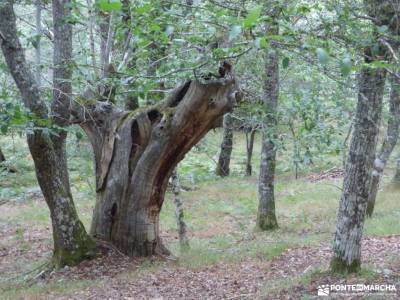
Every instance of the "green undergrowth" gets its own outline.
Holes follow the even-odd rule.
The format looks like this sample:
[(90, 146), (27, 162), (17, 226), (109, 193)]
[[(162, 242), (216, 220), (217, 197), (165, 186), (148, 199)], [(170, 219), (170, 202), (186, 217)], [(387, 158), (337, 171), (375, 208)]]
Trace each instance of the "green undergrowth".
[[(255, 231), (257, 208), (257, 173), (259, 161), (259, 136), (257, 136), (253, 168), (255, 172), (252, 177), (244, 177), (245, 145), (244, 135), (235, 135), (231, 177), (224, 179), (217, 178), (213, 174), (221, 133), (217, 131), (212, 133), (187, 155), (185, 159), (179, 166), (179, 174), (184, 190), (181, 195), (191, 248), (182, 253), (177, 240), (175, 210), (169, 191), (162, 209), (160, 224), (166, 245), (178, 259), (175, 263), (146, 260), (136, 266), (135, 273), (148, 274), (165, 267), (195, 269), (220, 263), (233, 264), (249, 261), (269, 262), (295, 247), (318, 247), (329, 244), (335, 229), (336, 217), (341, 192), (342, 178), (336, 178), (313, 182), (306, 177), (295, 180), (292, 172), (287, 172), (283, 163), (279, 166), (276, 187), (276, 210), (279, 229), (268, 232)], [(0, 227), (5, 236), (0, 239), (0, 249), (16, 248), (20, 254), (17, 260), (7, 260), (0, 275), (1, 299), (44, 299), (49, 295), (66, 295), (90, 287), (100, 285), (101, 281), (74, 281), (66, 280), (44, 284), (39, 281), (29, 286), (16, 281), (4, 280), (31, 270), (46, 257), (51, 258), (51, 251), (36, 260), (26, 254), (38, 248), (37, 244), (52, 248), (49, 212), (43, 199), (38, 190), (32, 162), (23, 138), (0, 137), (0, 144), (10, 162), (20, 171), (16, 174), (0, 174), (0, 200), (10, 201), (7, 205), (0, 206)], [(68, 142), (70, 175), (75, 203), (80, 217), (85, 227), (89, 228), (95, 198), (92, 153), (87, 141), (81, 141), (78, 149), (76, 140), (72, 136)], [(374, 217), (365, 221), (365, 236), (383, 236), (400, 233), (400, 211), (398, 207), (398, 190), (390, 187), (392, 161), (379, 192)], [(307, 285), (324, 271), (317, 268), (292, 277), (271, 279), (261, 291), (265, 295), (297, 285)], [(310, 171), (327, 170), (336, 162), (340, 162), (340, 157), (328, 157), (326, 163)], [(27, 237), (33, 230), (37, 235), (34, 245)], [(118, 274), (123, 277), (132, 277), (132, 270)], [(362, 266), (361, 279), (369, 273)]]

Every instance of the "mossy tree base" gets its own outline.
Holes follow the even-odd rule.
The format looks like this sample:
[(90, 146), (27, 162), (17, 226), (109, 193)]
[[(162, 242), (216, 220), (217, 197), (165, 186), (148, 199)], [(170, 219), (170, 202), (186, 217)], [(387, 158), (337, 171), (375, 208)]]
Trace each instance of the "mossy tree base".
[(353, 261), (350, 265), (345, 261), (340, 258), (336, 257), (333, 257), (330, 263), (330, 269), (332, 273), (345, 274), (356, 273), (360, 271), (361, 263), (361, 261), (357, 259)]
[(279, 228), (277, 220), (275, 215), (269, 215), (265, 216), (259, 216), (257, 220), (257, 228), (262, 231), (266, 231), (278, 229)]
[(54, 268), (57, 269), (63, 268), (65, 266), (74, 266), (85, 260), (91, 259), (95, 257), (97, 253), (97, 249), (95, 241), (87, 234), (84, 228), (82, 223), (74, 228), (74, 232), (73, 237), (74, 238), (73, 249), (58, 246), (55, 242), (55, 248), (51, 262)]

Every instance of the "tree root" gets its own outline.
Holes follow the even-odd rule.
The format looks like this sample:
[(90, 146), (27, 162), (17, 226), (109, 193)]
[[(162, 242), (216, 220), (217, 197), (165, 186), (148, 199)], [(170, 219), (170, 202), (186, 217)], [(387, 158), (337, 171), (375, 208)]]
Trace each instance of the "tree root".
[(18, 275), (4, 279), (0, 282), (12, 282), (19, 281), (28, 285), (29, 286), (33, 285), (37, 280), (41, 280), (46, 278), (54, 269), (54, 267), (50, 260), (46, 262), (33, 269)]

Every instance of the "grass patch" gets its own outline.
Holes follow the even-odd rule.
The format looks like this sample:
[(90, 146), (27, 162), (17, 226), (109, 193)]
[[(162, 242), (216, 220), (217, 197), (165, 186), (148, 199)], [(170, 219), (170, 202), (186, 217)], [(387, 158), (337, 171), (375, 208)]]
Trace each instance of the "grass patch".
[(39, 282), (32, 285), (28, 284), (24, 284), (4, 283), (0, 284), (1, 299), (7, 300), (18, 299), (22, 299), (39, 300), (48, 298), (51, 294), (51, 296), (61, 295), (65, 296), (71, 294), (77, 290), (81, 290), (87, 287), (96, 285), (100, 282), (93, 281), (83, 280), (67, 280), (65, 281)]

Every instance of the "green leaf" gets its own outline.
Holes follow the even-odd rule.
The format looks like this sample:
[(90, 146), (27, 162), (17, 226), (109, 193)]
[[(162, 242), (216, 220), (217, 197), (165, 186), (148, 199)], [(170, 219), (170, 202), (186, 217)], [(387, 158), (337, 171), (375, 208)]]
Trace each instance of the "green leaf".
[(383, 26), (379, 26), (377, 29), (379, 33), (383, 34), (389, 31), (387, 30), (389, 29), (387, 25), (381, 25)]
[(379, 43), (378, 45), (377, 43), (373, 45), (371, 49), (373, 57), (374, 56), (375, 56), (379, 55), (380, 51), (380, 48)]
[(1, 125), (0, 128), (1, 133), (5, 135), (6, 133), (7, 135), (8, 130), (8, 126), (4, 124), (5, 125)]
[(146, 13), (150, 11), (152, 7), (151, 4), (145, 4), (141, 6), (139, 6), (135, 9), (138, 14), (142, 14)]
[(290, 61), (288, 57), (284, 57), (282, 61), (282, 66), (285, 70), (289, 65), (289, 63)]
[(109, 12), (121, 10), (122, 6), (122, 4), (120, 0), (97, 0), (96, 3), (97, 7), (101, 10), (107, 12)]
[(260, 45), (261, 49), (266, 49), (268, 46), (268, 42), (266, 38), (261, 38), (260, 41)]
[(256, 38), (254, 41), (254, 48), (257, 49), (266, 49), (268, 47), (268, 43), (265, 37), (261, 37), (263, 38)]
[(316, 51), (319, 62), (324, 65), (328, 63), (329, 59), (329, 56), (325, 49), (321, 48), (317, 48)]
[(348, 76), (350, 73), (352, 69), (352, 63), (351, 58), (347, 55), (341, 60), (340, 65), (340, 69), (343, 76)]
[(166, 33), (168, 36), (172, 35), (175, 30), (175, 27), (170, 25), (169, 26), (168, 25), (166, 29)]
[(233, 40), (241, 34), (242, 30), (241, 26), (239, 25), (233, 25), (231, 29), (229, 35), (229, 39), (230, 41)]
[(42, 137), (47, 143), (50, 142), (50, 130), (47, 128), (43, 128), (41, 132), (41, 135)]
[(76, 130), (75, 135), (78, 140), (81, 140), (84, 136), (81, 131), (77, 131)]
[(257, 22), (261, 14), (261, 9), (262, 8), (258, 7), (249, 12), (249, 13), (246, 17), (243, 22), (243, 26), (246, 28), (250, 28), (254, 26)]

